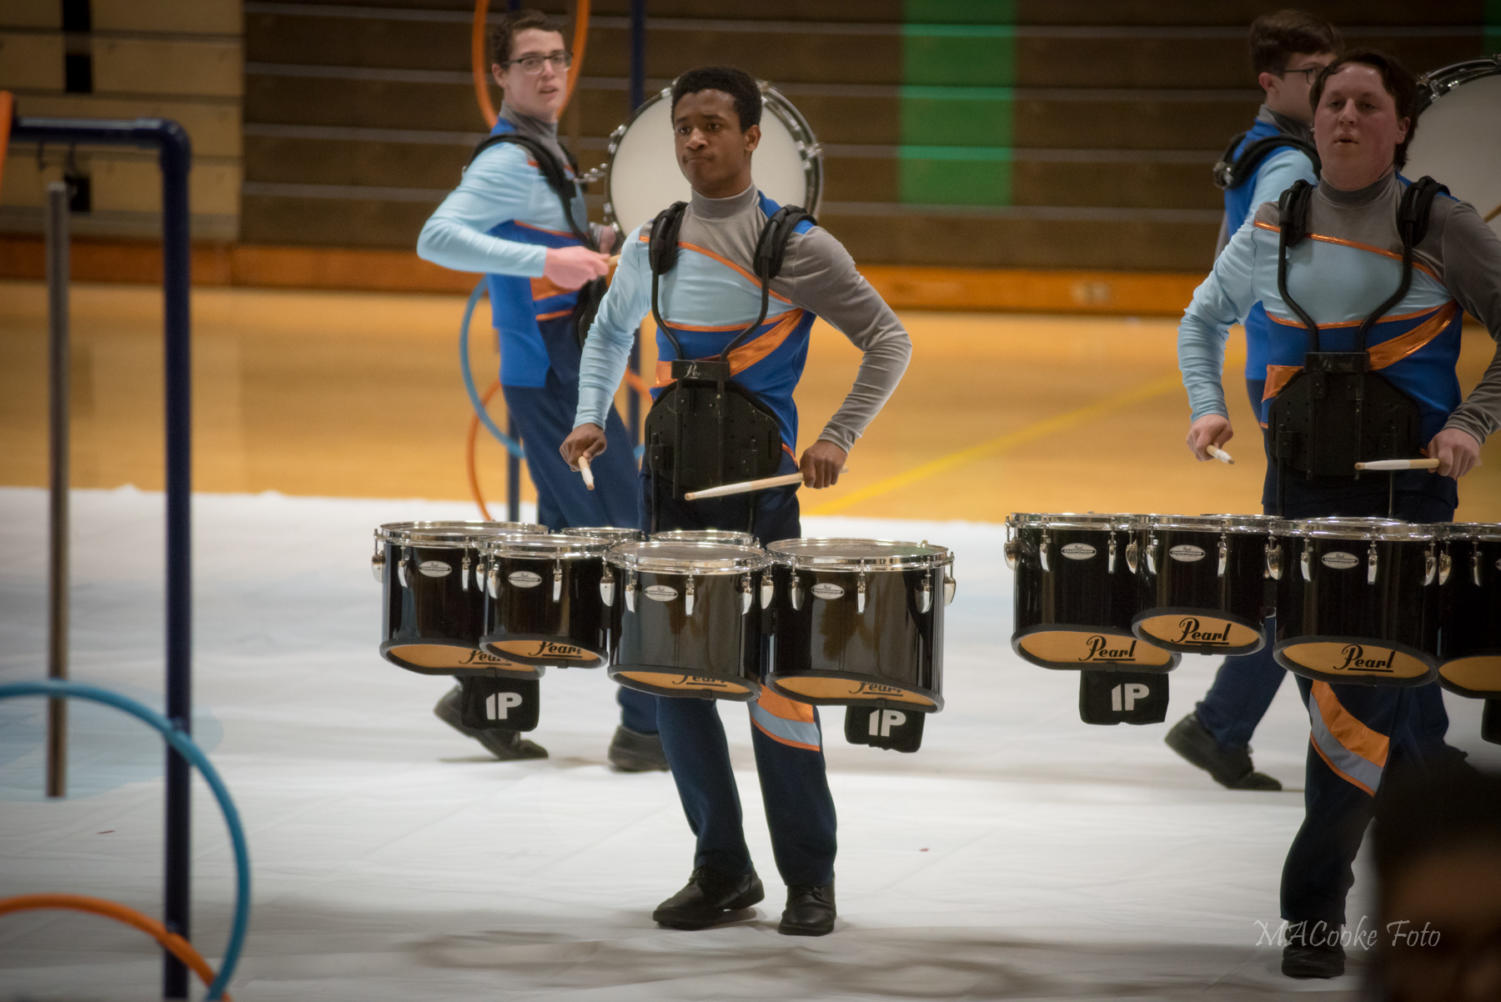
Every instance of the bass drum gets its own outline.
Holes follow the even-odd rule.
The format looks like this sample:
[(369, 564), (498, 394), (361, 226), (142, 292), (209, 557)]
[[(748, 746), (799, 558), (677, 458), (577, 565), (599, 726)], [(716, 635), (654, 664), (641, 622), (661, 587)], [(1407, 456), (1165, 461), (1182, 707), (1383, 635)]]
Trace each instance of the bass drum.
[[(626, 235), (676, 201), (689, 201), (692, 191), (676, 160), (670, 113), (671, 93), (670, 87), (648, 98), (611, 136), (608, 147), (605, 217)], [(762, 101), (761, 140), (754, 154), (754, 177), (757, 188), (781, 205), (799, 205), (816, 216), (821, 196), (823, 170), (820, 148), (806, 120), (788, 100), (770, 84), (760, 82)]]
[(1501, 56), (1456, 63), (1427, 73), (1419, 81), (1419, 119), (1402, 174), (1413, 179), (1428, 175), (1446, 185), (1453, 196), (1470, 203), (1490, 226), (1501, 236), (1501, 148)]

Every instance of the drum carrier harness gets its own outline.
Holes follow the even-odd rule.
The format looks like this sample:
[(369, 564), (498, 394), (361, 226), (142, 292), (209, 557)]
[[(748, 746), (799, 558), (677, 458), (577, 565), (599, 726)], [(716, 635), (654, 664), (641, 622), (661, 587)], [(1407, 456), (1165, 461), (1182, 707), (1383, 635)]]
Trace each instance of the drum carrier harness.
[(1283, 134), (1263, 137), (1251, 143), (1236, 158), (1235, 151), (1248, 132), (1241, 132), (1232, 138), (1219, 159), (1212, 168), (1214, 182), (1219, 188), (1227, 190), (1239, 187), (1249, 179), (1266, 157), (1279, 148), (1290, 147), (1300, 150), (1308, 156), (1316, 174), (1320, 171), (1321, 161), (1313, 144), (1299, 137)]
[[(549, 187), (559, 199), (564, 216), (574, 236), (588, 249), (598, 252), (599, 247), (592, 233), (580, 228), (572, 211), (572, 202), (577, 190), (574, 181), (554, 154), (538, 140), (514, 132), (491, 135), (476, 145), (465, 169), (484, 151), (498, 144), (513, 144), (521, 147), (532, 156)], [(578, 302), (573, 312), (575, 336), (579, 345), (583, 345), (608, 285), (607, 279), (602, 277), (588, 281), (578, 289)], [(579, 174), (578, 163), (570, 151), (563, 149), (574, 176)]]
[[(1415, 455), (1421, 445), (1420, 415), (1415, 401), (1371, 369), (1365, 342), (1370, 328), (1405, 296), (1410, 288), (1414, 249), (1426, 234), (1433, 199), (1447, 188), (1426, 176), (1409, 185), (1398, 206), (1397, 227), (1402, 243), (1402, 274), (1397, 290), (1365, 318), (1358, 330), (1355, 350), (1342, 352), (1321, 351), (1319, 326), (1287, 290), (1288, 250), (1309, 235), (1308, 212), (1314, 185), (1300, 179), (1279, 198), (1278, 293), (1307, 328), (1312, 340), (1301, 371), (1295, 374), (1272, 402), (1269, 417), (1270, 452), (1278, 467), (1278, 513), (1284, 510), (1286, 476), (1289, 470), (1314, 478), (1358, 478), (1355, 463), (1374, 459)], [(1395, 473), (1389, 481), (1394, 492)]]
[[(665, 486), (675, 498), (687, 492), (727, 483), (773, 476), (781, 463), (782, 441), (776, 418), (751, 392), (731, 380), (730, 353), (753, 335), (767, 317), (770, 283), (780, 272), (788, 244), (797, 226), (815, 218), (799, 206), (783, 206), (766, 221), (758, 239), (753, 262), (754, 275), (761, 287), (760, 311), (754, 321), (729, 342), (717, 357), (694, 359), (677, 357), (670, 362), (672, 382), (655, 400), (644, 422), (645, 464), (652, 474), (654, 499)], [(675, 266), (679, 249), (678, 238), (687, 204), (679, 200), (657, 215), (651, 223), (647, 254), (652, 273), (651, 310), (658, 329), (681, 357), (682, 345), (662, 316), (659, 307), (659, 278)], [(657, 531), (657, 503), (651, 513), (652, 531)]]

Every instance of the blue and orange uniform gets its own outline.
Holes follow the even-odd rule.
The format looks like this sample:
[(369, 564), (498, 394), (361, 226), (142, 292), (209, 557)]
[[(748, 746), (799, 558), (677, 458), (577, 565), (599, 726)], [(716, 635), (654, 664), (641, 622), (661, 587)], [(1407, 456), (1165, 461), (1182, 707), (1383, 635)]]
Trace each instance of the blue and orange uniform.
[[(817, 436), (848, 451), (896, 386), (910, 354), (910, 340), (893, 313), (859, 274), (844, 248), (823, 229), (803, 222), (790, 239), (780, 276), (770, 284), (769, 311), (752, 335), (730, 354), (731, 378), (773, 413), (783, 441), (782, 472), (795, 471), (798, 416), (792, 395), (804, 370), (814, 315), (829, 321), (865, 353), (853, 389)], [(761, 288), (751, 269), (757, 238), (777, 206), (753, 186), (736, 196), (716, 200), (695, 193), (684, 215), (675, 266), (660, 277), (659, 311), (688, 358), (715, 357), (759, 315)], [(836, 849), (836, 812), (827, 782), (819, 718), (814, 708), (766, 690), (749, 705), (752, 742), (778, 870), (788, 885), (830, 885)], [(658, 718), (663, 744), (696, 845), (695, 864), (732, 876), (753, 872), (726, 737), (716, 704), (699, 698), (658, 698)], [(623, 373), (632, 331), (651, 308), (652, 275), (643, 231), (628, 235), (619, 267), (590, 332), (582, 360), (577, 425), (600, 424)], [(642, 470), (642, 504), (655, 504), (658, 528), (750, 529), (762, 542), (798, 537), (801, 531), (797, 493), (792, 487), (692, 503), (654, 489), (651, 470)], [(669, 383), (674, 343), (659, 330), (657, 394)]]
[[(1353, 876), (1351, 866), (1371, 814), (1372, 798), (1394, 762), (1428, 762), (1442, 751), (1433, 741), (1437, 686), (1402, 688), (1312, 682), (1300, 677), (1298, 683), (1310, 716), (1311, 735), (1306, 767), (1305, 816), (1282, 871), (1282, 912), (1287, 921), (1338, 932)], [(1455, 376), (1462, 313), (1469, 312), (1501, 341), (1501, 241), (1464, 202), (1441, 196), (1433, 203), (1426, 235), (1416, 246), (1410, 289), (1371, 328), (1366, 345), (1371, 367), (1417, 403), (1425, 443), (1442, 429), (1461, 429), (1481, 443), (1501, 424), (1501, 349), (1469, 396), (1462, 396)], [(1345, 192), (1322, 181), (1309, 200), (1308, 236), (1288, 250), (1287, 290), (1319, 327), (1321, 351), (1350, 351), (1360, 323), (1398, 287), (1402, 269), (1396, 210), (1408, 182), (1392, 171), (1368, 188)], [(1280, 222), (1276, 205), (1262, 205), (1252, 225), (1237, 232), (1192, 300), (1179, 329), (1179, 361), (1195, 419), (1208, 414), (1227, 416), (1220, 376), (1227, 327), (1260, 303), (1272, 324), (1262, 418), (1309, 351), (1309, 334), (1277, 287)], [(1288, 518), (1386, 515), (1388, 502), (1386, 478), (1308, 480), (1298, 475), (1282, 486)], [(1434, 473), (1413, 471), (1397, 475), (1395, 516), (1417, 522), (1450, 521), (1457, 502), (1457, 482)], [(1278, 497), (1276, 466), (1267, 471), (1264, 502)]]
[[(561, 458), (557, 449), (572, 427), (576, 407), (580, 351), (573, 318), (579, 292), (559, 288), (544, 277), (547, 249), (582, 245), (574, 228), (587, 232), (584, 197), (576, 186), (565, 217), (562, 203), (527, 150), (513, 143), (497, 143), (483, 150), (466, 169), (459, 186), (447, 196), (423, 227), (417, 246), (419, 256), (450, 269), (485, 273), (500, 353), (500, 380), (507, 407), (523, 445), (527, 468), (537, 492), (538, 521), (555, 530), (572, 526), (635, 526), (639, 520), (635, 489), (636, 467), (630, 436), (612, 405), (603, 421), (612, 449), (592, 468), (597, 488), (591, 492)], [(503, 105), (491, 135), (516, 132), (553, 151), (564, 169), (572, 173), (556, 135), (556, 124), (522, 115)], [(639, 734), (656, 732), (652, 700), (621, 689), (622, 724)]]

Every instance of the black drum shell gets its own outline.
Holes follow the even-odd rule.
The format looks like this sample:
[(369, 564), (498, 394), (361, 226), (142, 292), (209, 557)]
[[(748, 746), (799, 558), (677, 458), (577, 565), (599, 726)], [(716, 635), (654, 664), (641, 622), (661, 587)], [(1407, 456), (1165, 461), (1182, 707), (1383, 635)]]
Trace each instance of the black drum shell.
[(1501, 698), (1501, 539), (1471, 539), (1451, 537), (1445, 544), (1452, 563), (1448, 579), (1440, 588), (1443, 597), (1439, 646), (1439, 681), (1444, 687), (1464, 696), (1482, 698)]
[[(1131, 623), (1135, 636), (1167, 650), (1189, 653), (1235, 655), (1254, 652), (1264, 646), (1263, 627), (1268, 604), (1273, 597), (1266, 574), (1267, 534), (1155, 525), (1134, 531), (1138, 552), (1137, 578), (1139, 585), (1138, 610)], [(1154, 635), (1148, 621), (1158, 617), (1177, 618), (1177, 638)], [(1225, 628), (1195, 631), (1189, 620), (1222, 620)], [(1173, 555), (1182, 547), (1194, 547), (1203, 553), (1199, 559), (1179, 559)], [(1219, 552), (1222, 534), (1227, 552), (1224, 575), (1219, 574)], [(1155, 552), (1149, 561), (1148, 548)]]
[[(865, 570), (866, 594), (863, 612), (858, 611), (858, 571), (774, 565), (773, 627), (768, 685), (792, 699), (816, 705), (888, 706), (934, 713), (942, 708), (942, 665), (944, 606), (944, 566), (895, 570)], [(818, 586), (838, 585), (843, 595), (822, 599), (814, 590)], [(792, 582), (799, 584), (800, 608), (792, 608)], [(928, 609), (922, 609), (925, 584)], [(832, 695), (852, 685), (855, 690)]]
[[(600, 586), (605, 564), (602, 555), (573, 555), (563, 558), (490, 552), (480, 642), (484, 650), (507, 661), (530, 666), (598, 668), (607, 664), (609, 656), (609, 622), (601, 599)], [(520, 586), (511, 581), (512, 574), (533, 574), (539, 581), (533, 586)], [(554, 568), (560, 569), (562, 577), (558, 600), (553, 599)]]
[[(614, 600), (610, 608), (611, 650), (610, 677), (623, 686), (656, 695), (747, 701), (760, 694), (763, 660), (762, 612), (758, 598), (763, 570), (759, 569), (716, 574), (693, 573), (694, 607), (691, 614), (686, 611), (685, 595), (689, 572), (633, 571), (611, 564), (616, 579)], [(636, 576), (634, 611), (627, 607), (624, 585), (633, 572)], [(666, 602), (649, 597), (649, 589), (671, 587), (676, 596)], [(745, 602), (742, 582), (749, 577), (749, 610), (741, 611)]]
[[(1112, 665), (1131, 670), (1169, 670), (1178, 664), (1180, 656), (1137, 638), (1130, 629), (1139, 598), (1138, 583), (1128, 567), (1125, 553), (1131, 534), (1124, 528), (1028, 524), (1018, 526), (1015, 540), (1014, 625), (1012, 648), (1023, 659), (1042, 667), (1061, 669), (1109, 669)], [(1077, 648), (1084, 654), (1052, 657), (1027, 646), (1031, 637), (1054, 634), (1078, 634)], [(1085, 544), (1095, 552), (1081, 560), (1064, 555), (1065, 548)], [(1048, 569), (1044, 570), (1040, 553), (1044, 532), (1048, 538)], [(1109, 550), (1112, 537), (1117, 545), (1112, 567)]]
[[(382, 545), (383, 639), (378, 650), (390, 662), (413, 672), (436, 675), (489, 674), (496, 672), (517, 677), (536, 677), (537, 670), (507, 662), (484, 651), (479, 642), (484, 616), (484, 593), (478, 577), (480, 554), (477, 547), (412, 545), (386, 540)], [(448, 572), (437, 575), (422, 572), (421, 567), (447, 566)], [(402, 584), (400, 566), (405, 555), (407, 562), (407, 584)]]
[[(1294, 535), (1282, 538), (1281, 571), (1277, 590), (1274, 659), (1287, 670), (1311, 679), (1339, 684), (1420, 685), (1435, 679), (1439, 622), (1439, 593), (1436, 583), (1428, 583), (1432, 544), (1425, 540), (1376, 539), (1377, 575), (1374, 584), (1368, 581), (1368, 556), (1373, 540), (1365, 539)], [(1313, 665), (1294, 660), (1291, 653), (1320, 653), (1302, 645), (1325, 644), (1333, 659)], [(1357, 558), (1351, 567), (1331, 566), (1324, 561), (1349, 562), (1332, 556), (1339, 552)], [(1311, 581), (1305, 580), (1301, 566), (1305, 549)], [(1353, 659), (1369, 663), (1344, 668)], [(1392, 664), (1382, 668), (1383, 657)]]

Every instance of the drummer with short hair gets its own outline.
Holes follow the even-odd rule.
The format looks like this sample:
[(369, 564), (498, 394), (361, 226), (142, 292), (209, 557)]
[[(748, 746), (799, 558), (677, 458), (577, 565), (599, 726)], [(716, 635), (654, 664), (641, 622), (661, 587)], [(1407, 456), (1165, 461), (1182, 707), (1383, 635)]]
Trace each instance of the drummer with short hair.
[[(1318, 76), (1311, 93), (1314, 138), (1323, 167), (1317, 187), (1295, 186), (1278, 203), (1259, 206), (1253, 223), (1236, 233), (1189, 304), (1179, 328), (1179, 362), (1193, 413), (1186, 443), (1200, 461), (1233, 436), (1220, 378), (1228, 328), (1260, 304), (1271, 321), (1263, 421), (1270, 423), (1272, 450), (1266, 497), (1277, 499), (1277, 513), (1289, 518), (1391, 515), (1414, 522), (1448, 522), (1457, 505), (1457, 480), (1479, 464), (1481, 444), (1501, 425), (1501, 347), (1477, 387), (1462, 396), (1456, 373), (1464, 313), (1471, 313), (1501, 341), (1501, 241), (1470, 205), (1398, 174), (1416, 123), (1415, 81), (1399, 63), (1377, 51), (1343, 53)], [(1334, 977), (1345, 969), (1341, 933), (1353, 862), (1386, 771), (1393, 763), (1423, 768), (1436, 749), (1419, 741), (1421, 705), (1414, 687), (1333, 684), (1297, 678), (1311, 721), (1303, 824), (1294, 839), (1282, 873), (1282, 915), (1289, 923), (1281, 970), (1291, 977)], [(1327, 459), (1403, 426), (1412, 428), (1410, 448), (1437, 461), (1435, 470), (1414, 469), (1387, 477), (1328, 469)], [(1336, 387), (1360, 378), (1365, 426), (1347, 406), (1329, 407)], [(1383, 397), (1391, 419), (1372, 420), (1375, 401)]]
[[(726, 360), (732, 390), (748, 400), (742, 421), (780, 439), (761, 475), (801, 471), (803, 487), (824, 488), (836, 484), (850, 449), (893, 392), (910, 358), (910, 339), (895, 314), (861, 275), (841, 243), (809, 219), (785, 215), (752, 181), (751, 160), (760, 138), (761, 93), (754, 79), (736, 68), (710, 67), (687, 71), (674, 82), (671, 109), (676, 157), (693, 190), (674, 238), (659, 238), (658, 246), (676, 254), (669, 267), (649, 253), (651, 223), (627, 235), (618, 270), (584, 347), (576, 425), (560, 449), (570, 465), (606, 450), (603, 420), (624, 370), (637, 324), (655, 307), (667, 328), (658, 330), (657, 408), (679, 373), (686, 381), (693, 366), (673, 368), (674, 359)], [(835, 807), (828, 786), (818, 717), (813, 707), (767, 690), (750, 706), (752, 740), (776, 863), (789, 892), (778, 931), (795, 935), (824, 935), (834, 928)], [(748, 851), (725, 733), (714, 702), (695, 698), (659, 698), (658, 721), (666, 754), (697, 846), (689, 884), (658, 907), (652, 917), (666, 927), (697, 929), (727, 921), (765, 896)], [(641, 480), (646, 529), (715, 528), (749, 531), (765, 543), (801, 534), (795, 485), (713, 500), (686, 501), (675, 468), (654, 468), (650, 442)], [(824, 317), (864, 353), (851, 390), (810, 446), (794, 459), (799, 419), (792, 395), (804, 368), (814, 316)], [(700, 467), (726, 457), (727, 443), (685, 433), (689, 440), (665, 444), (720, 456), (679, 455), (678, 462)], [(766, 254), (781, 254), (780, 269), (761, 294)], [(761, 243), (773, 218), (786, 224), (786, 230)], [(707, 422), (688, 422), (700, 433)]]
[[(417, 255), (446, 268), (485, 274), (500, 351), (500, 383), (506, 406), (525, 449), (525, 462), (537, 493), (537, 520), (551, 529), (584, 526), (633, 526), (639, 518), (632, 489), (636, 468), (626, 427), (612, 407), (601, 419), (618, 449), (593, 471), (600, 489), (589, 491), (553, 452), (572, 427), (580, 347), (574, 319), (583, 286), (605, 275), (616, 234), (613, 228), (588, 224), (571, 157), (557, 136), (557, 119), (565, 101), (571, 60), (558, 19), (535, 10), (517, 10), (500, 17), (489, 35), (492, 75), (504, 95), (491, 136), (478, 147), (460, 182), (425, 222), (417, 243)], [(622, 689), (618, 694), (622, 715), (606, 754), (612, 766), (626, 772), (664, 769), (650, 698)], [(503, 759), (545, 758), (546, 750), (510, 729), (470, 730), (460, 716), (461, 689), (456, 686), (435, 706), (435, 714)]]

